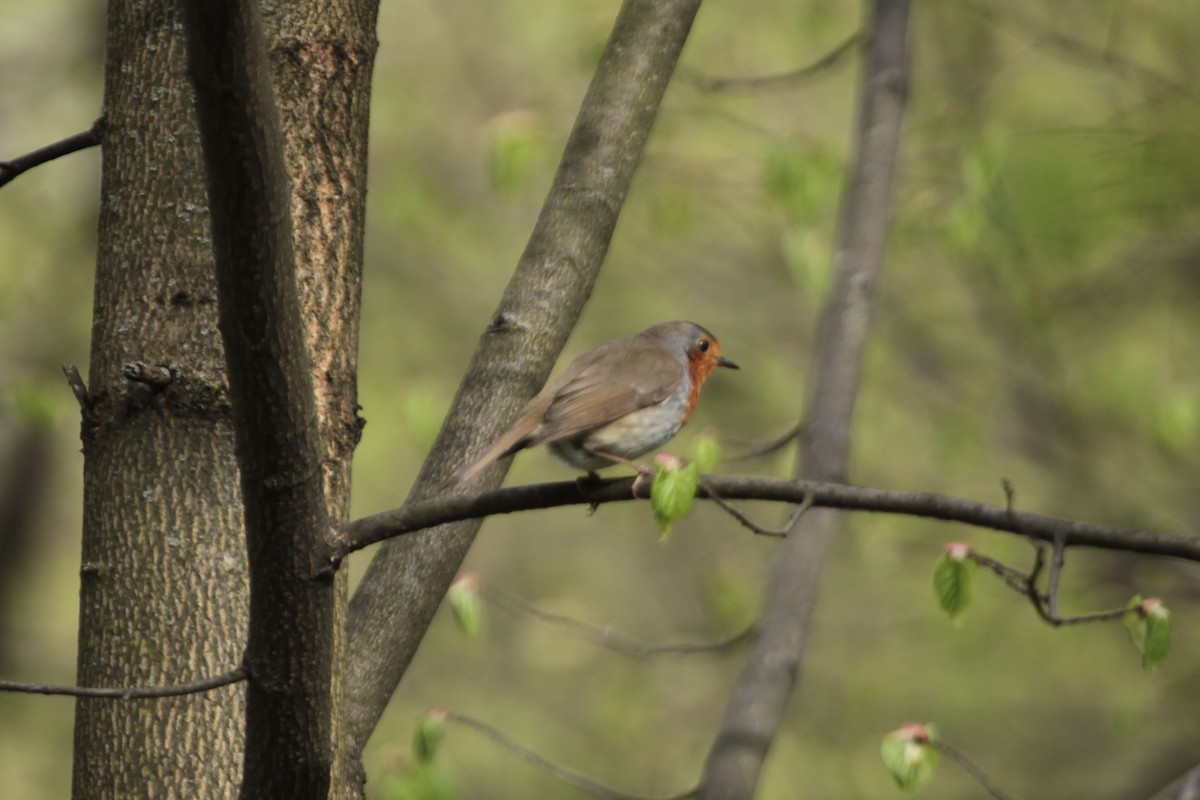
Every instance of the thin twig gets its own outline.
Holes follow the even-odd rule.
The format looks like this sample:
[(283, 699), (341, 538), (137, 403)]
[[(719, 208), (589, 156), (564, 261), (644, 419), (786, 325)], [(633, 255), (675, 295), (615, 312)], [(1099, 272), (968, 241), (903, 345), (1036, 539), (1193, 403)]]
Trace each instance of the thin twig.
[(1030, 580), (1030, 576), (1003, 563), (982, 554), (972, 551), (971, 556), (976, 563), (995, 574), (1004, 581), (1006, 585), (1018, 592), (1026, 593)]
[(85, 383), (76, 365), (63, 364), (61, 368), (69, 386), (79, 405), (82, 413), (86, 417), (92, 413), (92, 402)]
[(1078, 61), (1102, 66), (1120, 77), (1139, 77), (1159, 85), (1186, 98), (1194, 98), (1194, 94), (1187, 85), (1169, 76), (1119, 55), (1107, 47), (1101, 47), (1056, 31), (1021, 13), (1010, 3), (1005, 3), (1003, 13), (999, 12), (986, 3), (972, 2), (966, 6), (993, 24), (1006, 24), (1034, 38), (1035, 42), (1045, 43), (1055, 48), (1061, 53)]
[(863, 39), (862, 32), (855, 32), (827, 53), (809, 65), (787, 72), (761, 76), (737, 77), (717, 77), (694, 75), (688, 79), (701, 91), (712, 92), (737, 89), (766, 90), (780, 88), (786, 88), (790, 85), (804, 81), (828, 70), (835, 66), (848, 54), (857, 49)]
[(642, 795), (624, 792), (572, 769), (557, 764), (528, 747), (512, 739), (496, 728), (480, 720), (450, 711), (446, 711), (446, 719), (476, 730), (530, 764), (544, 771), (563, 782), (607, 800), (685, 800), (696, 796), (700, 788), (696, 787), (680, 793), (666, 796), (656, 796)]
[(676, 654), (711, 653), (726, 650), (748, 639), (755, 630), (754, 624), (740, 632), (712, 642), (656, 644), (645, 642), (605, 627), (599, 627), (575, 618), (546, 611), (536, 607), (515, 595), (488, 585), (480, 585), (479, 590), (480, 596), (509, 613), (530, 618), (569, 629), (585, 640), (614, 651), (635, 658), (646, 658), (658, 655)]
[(0, 681), (0, 691), (19, 693), (126, 700), (161, 698), (197, 694), (241, 682), (247, 679), (247, 673), (244, 667), (239, 667), (230, 671), (214, 676), (186, 683), (156, 687), (125, 687), (109, 688), (38, 684), (7, 681)]
[(805, 496), (802, 502), (794, 506), (785, 524), (779, 529), (771, 529), (765, 528), (755, 523), (717, 493), (702, 477), (698, 483), (706, 491), (708, 498), (733, 517), (742, 525), (758, 535), (782, 538), (786, 538), (793, 529), (799, 520), (813, 505), (813, 500), (811, 496)]
[[(1057, 596), (1062, 570), (1065, 564), (1065, 541), (1061, 535), (1056, 534), (1053, 538), (1053, 554), (1050, 560), (1051, 570), (1049, 575), (1047, 592), (1043, 594), (1038, 588), (1041, 576), (1047, 566), (1046, 549), (1043, 543), (1031, 538), (1027, 539), (1035, 550), (1034, 563), (1029, 573), (1025, 573), (980, 553), (972, 551), (971, 558), (978, 564), (1000, 577), (1006, 585), (1026, 597), (1042, 620), (1053, 627), (1058, 627), (1119, 619), (1128, 611), (1125, 607), (1065, 617), (1059, 616)], [(1014, 513), (1010, 503), (1007, 512), (1011, 517)]]
[(739, 461), (760, 457), (771, 454), (783, 448), (799, 437), (803, 430), (803, 422), (799, 422), (784, 434), (778, 437), (765, 441), (729, 442), (739, 451), (729, 456), (730, 460)]
[(941, 739), (931, 739), (928, 744), (964, 769), (990, 794), (997, 800), (1013, 800), (1011, 796), (998, 787), (975, 762), (964, 753)]
[(57, 158), (101, 144), (107, 119), (103, 115), (95, 121), (90, 129), (74, 135), (11, 160), (0, 162), (0, 188), (28, 170)]
[(1055, 536), (1053, 544), (1053, 553), (1051, 561), (1051, 567), (1046, 594), (1049, 614), (1054, 618), (1058, 618), (1058, 589), (1062, 570), (1065, 563), (1065, 544), (1061, 536)]

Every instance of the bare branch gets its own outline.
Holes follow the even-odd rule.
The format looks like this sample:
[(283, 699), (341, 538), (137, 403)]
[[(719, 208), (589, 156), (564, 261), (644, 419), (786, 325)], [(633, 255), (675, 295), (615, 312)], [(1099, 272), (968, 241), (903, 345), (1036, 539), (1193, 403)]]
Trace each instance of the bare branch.
[(539, 609), (516, 595), (487, 585), (480, 585), (480, 596), (502, 609), (512, 614), (563, 627), (577, 634), (585, 640), (626, 656), (643, 659), (659, 655), (681, 655), (718, 652), (726, 650), (748, 639), (756, 628), (752, 625), (740, 632), (712, 642), (659, 644), (645, 642), (606, 627), (599, 627), (575, 618)]
[(693, 788), (680, 793), (666, 796), (659, 795), (655, 796), (635, 794), (621, 791), (577, 771), (559, 765), (528, 747), (512, 739), (493, 726), (478, 719), (446, 710), (446, 721), (452, 721), (475, 730), (513, 753), (526, 762), (546, 772), (559, 780), (596, 796), (610, 800), (685, 800), (696, 795), (698, 788)]
[(123, 700), (173, 697), (201, 693), (245, 681), (248, 676), (244, 667), (239, 667), (225, 673), (186, 683), (156, 687), (136, 687), (108, 688), (37, 684), (8, 681), (0, 681), (0, 692), (6, 692)]
[(805, 512), (812, 507), (812, 496), (806, 496), (802, 502), (794, 507), (784, 525), (779, 529), (768, 529), (756, 524), (735, 507), (720, 496), (711, 485), (706, 485), (707, 481), (702, 478), (699, 483), (706, 491), (707, 497), (728, 513), (741, 524), (756, 534), (773, 537), (786, 537), (793, 529)]
[[(1200, 535), (1186, 535), (1101, 525), (1023, 512), (1012, 512), (1004, 508), (933, 493), (897, 491), (818, 481), (798, 481), (752, 476), (705, 476), (705, 484), (727, 500), (757, 500), (801, 504), (811, 495), (813, 507), (895, 514), (962, 523), (1051, 543), (1060, 534), (1066, 547), (1081, 546), (1200, 561)], [(640, 487), (636, 497), (632, 491), (633, 478), (623, 478), (581, 486), (574, 481), (511, 487), (482, 493), (442, 496), (408, 503), (404, 506), (345, 523), (341, 529), (342, 541), (329, 547), (328, 560), (333, 566), (350, 553), (381, 541), (449, 522), (531, 510), (576, 505), (587, 506), (649, 498), (649, 487)], [(705, 500), (709, 495), (702, 486), (697, 496)]]
[(93, 123), (92, 128), (11, 160), (0, 162), (0, 188), (25, 172), (35, 167), (63, 156), (99, 145), (102, 141), (106, 123), (106, 117), (102, 116)]
[(93, 404), (84, 381), (76, 365), (63, 364), (61, 368), (69, 386), (79, 405), (84, 418), (89, 418), (93, 413)]
[(929, 739), (928, 744), (964, 769), (996, 800), (1012, 800), (1012, 797), (999, 788), (982, 770), (978, 765), (963, 752), (941, 739)]
[(1041, 619), (1048, 624), (1055, 627), (1106, 621), (1122, 618), (1127, 611), (1126, 607), (1065, 617), (1058, 615), (1057, 594), (1061, 570), (1065, 562), (1065, 545), (1060, 534), (1056, 533), (1052, 537), (1054, 544), (1050, 578), (1046, 594), (1040, 591), (1038, 584), (1046, 565), (1045, 547), (1039, 542), (1033, 541), (1035, 552), (1035, 562), (1029, 573), (1019, 571), (985, 555), (972, 551), (969, 556), (977, 563), (1000, 577), (1007, 586), (1027, 598)]
[(845, 56), (857, 50), (863, 39), (862, 32), (855, 32), (827, 53), (812, 63), (800, 68), (785, 72), (762, 76), (738, 77), (715, 77), (700, 75), (691, 75), (688, 80), (703, 92), (711, 92), (746, 89), (751, 90), (770, 90), (791, 88), (799, 83), (828, 71), (839, 64)]

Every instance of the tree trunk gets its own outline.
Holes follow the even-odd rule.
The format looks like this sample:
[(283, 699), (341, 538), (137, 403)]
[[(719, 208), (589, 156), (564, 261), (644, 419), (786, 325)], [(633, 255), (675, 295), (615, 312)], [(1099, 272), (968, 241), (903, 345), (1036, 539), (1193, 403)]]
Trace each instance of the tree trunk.
[[(172, 3), (159, 2), (150, 14), (120, 0), (110, 6), (105, 102), (108, 114), (90, 380), (94, 408), (85, 423), (85, 521), (79, 664), (80, 684), (115, 686), (178, 683), (230, 669), (243, 658), (248, 608), (244, 531), (223, 352), (217, 332), (216, 296), (204, 175), (177, 11)], [(359, 436), (356, 378), (370, 81), (375, 47), (375, 4), (342, 3), (333, 8), (309, 3), (277, 8), (265, 20), (290, 172), (294, 177), (291, 205), (304, 325), (319, 416), (325, 494), (330, 518), (345, 519), (349, 503), (350, 461)], [(78, 705), (74, 785), (76, 797), (155, 794), (200, 797), (232, 796), (240, 783), (245, 690), (228, 688), (204, 695), (145, 701), (82, 700)], [(122, 377), (122, 366), (132, 361), (172, 365), (177, 375), (167, 388), (154, 388)], [(334, 714), (334, 793), (360, 794)], [(339, 575), (335, 613), (334, 704), (340, 706), (342, 634), (345, 628), (345, 576)]]
[[(107, 113), (89, 387), (92, 406), (84, 421), (84, 522), (77, 682), (86, 686), (140, 686), (185, 682), (229, 669), (240, 663), (246, 632), (248, 593), (241, 504), (216, 303), (206, 194), (178, 16), (172, 3), (110, 3), (105, 98)], [(73, 791), (75, 798), (133, 796), (219, 797), (234, 794), (240, 778), (244, 712), (243, 689), (229, 686), (213, 692), (162, 700), (121, 701), (86, 699), (77, 702)], [(135, 361), (172, 366), (175, 378), (164, 388), (124, 378), (122, 365)]]
[[(357, 364), (366, 201), (368, 128), (372, 74), (376, 49), (377, 2), (315, 2), (309, 1), (264, 8), (264, 21), (284, 140), (284, 154), (292, 180), (292, 225), (302, 313), (317, 405), (327, 512), (332, 521), (346, 520), (349, 514), (352, 457), (361, 433), (357, 396)], [(363, 780), (357, 755), (343, 731), (346, 685), (347, 569), (335, 575), (334, 641), (332, 701), (337, 712), (333, 718), (334, 760), (330, 797), (361, 797)]]

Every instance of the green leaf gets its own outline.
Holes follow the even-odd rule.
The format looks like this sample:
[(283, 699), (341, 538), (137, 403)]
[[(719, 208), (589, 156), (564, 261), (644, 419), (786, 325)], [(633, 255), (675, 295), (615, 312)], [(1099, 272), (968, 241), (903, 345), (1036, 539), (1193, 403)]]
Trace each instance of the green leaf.
[(444, 708), (432, 708), (419, 719), (413, 740), (413, 754), (418, 763), (425, 764), (432, 762), (445, 732), (448, 713)]
[(1123, 620), (1133, 643), (1142, 656), (1142, 665), (1145, 670), (1153, 670), (1166, 658), (1170, 650), (1170, 612), (1158, 598), (1143, 599), (1136, 595), (1126, 606), (1127, 610)]
[(971, 556), (969, 547), (961, 543), (954, 542), (947, 544), (943, 553), (936, 562), (933, 577), (933, 587), (940, 607), (953, 621), (957, 621), (968, 608), (974, 596), (977, 564)]
[(910, 723), (886, 735), (881, 746), (881, 755), (885, 765), (901, 790), (907, 794), (912, 794), (932, 777), (938, 764), (938, 751), (929, 744), (935, 737), (933, 726)]
[(691, 463), (684, 466), (679, 458), (663, 454), (657, 457), (660, 465), (651, 490), (651, 500), (655, 521), (660, 529), (661, 539), (667, 539), (674, 523), (690, 514), (698, 484), (699, 473), (696, 463)]
[(1146, 632), (1145, 643), (1142, 654), (1142, 664), (1144, 669), (1153, 671), (1169, 654), (1171, 643), (1170, 620), (1170, 614), (1167, 608), (1160, 603), (1153, 607), (1146, 605)]
[(696, 466), (700, 474), (712, 473), (721, 457), (721, 447), (716, 437), (712, 434), (706, 431), (699, 436), (694, 442), (691, 449), (691, 460)]
[(456, 794), (450, 775), (442, 764), (436, 762), (412, 763), (401, 772), (385, 775), (379, 779), (379, 785), (376, 790), (380, 800), (454, 800)]
[(454, 582), (448, 591), (447, 598), (456, 621), (463, 633), (470, 637), (476, 637), (482, 632), (484, 624), (484, 613), (482, 601), (479, 592), (479, 581), (477, 575), (468, 572), (460, 575)]

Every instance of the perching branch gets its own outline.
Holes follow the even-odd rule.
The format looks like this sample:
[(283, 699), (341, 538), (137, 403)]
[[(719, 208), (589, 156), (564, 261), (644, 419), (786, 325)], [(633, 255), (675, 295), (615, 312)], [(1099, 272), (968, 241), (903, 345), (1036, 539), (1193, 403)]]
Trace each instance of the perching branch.
[[(1088, 547), (1200, 561), (1200, 535), (1186, 535), (1101, 525), (1011, 510), (1006, 508), (933, 493), (897, 491), (818, 481), (799, 481), (753, 476), (705, 476), (704, 484), (727, 500), (754, 500), (803, 504), (811, 497), (812, 507), (897, 514), (966, 524), (1052, 543), (1060, 535), (1065, 547)], [(575, 481), (517, 486), (479, 493), (440, 496), (408, 503), (403, 506), (349, 522), (341, 527), (340, 540), (328, 549), (328, 563), (335, 566), (350, 553), (385, 540), (451, 522), (545, 508), (598, 505), (649, 498), (649, 487), (640, 487), (636, 497), (632, 491), (633, 477), (588, 484), (582, 489)], [(702, 485), (697, 497), (710, 498)]]
[(454, 722), (478, 731), (493, 741), (507, 749), (528, 763), (542, 770), (561, 781), (601, 798), (608, 800), (683, 800), (694, 797), (698, 789), (694, 788), (680, 793), (667, 796), (652, 796), (635, 794), (621, 791), (572, 769), (561, 766), (526, 746), (510, 738), (498, 729), (480, 720), (443, 709), (447, 721)]
[(93, 123), (92, 128), (8, 161), (0, 161), (0, 188), (32, 168), (69, 154), (100, 145), (102, 141), (107, 119), (102, 115)]
[(125, 687), (111, 688), (53, 685), (0, 681), (0, 692), (5, 692), (123, 700), (174, 697), (201, 693), (245, 681), (248, 676), (244, 667), (239, 667), (225, 673), (187, 683), (156, 687)]

